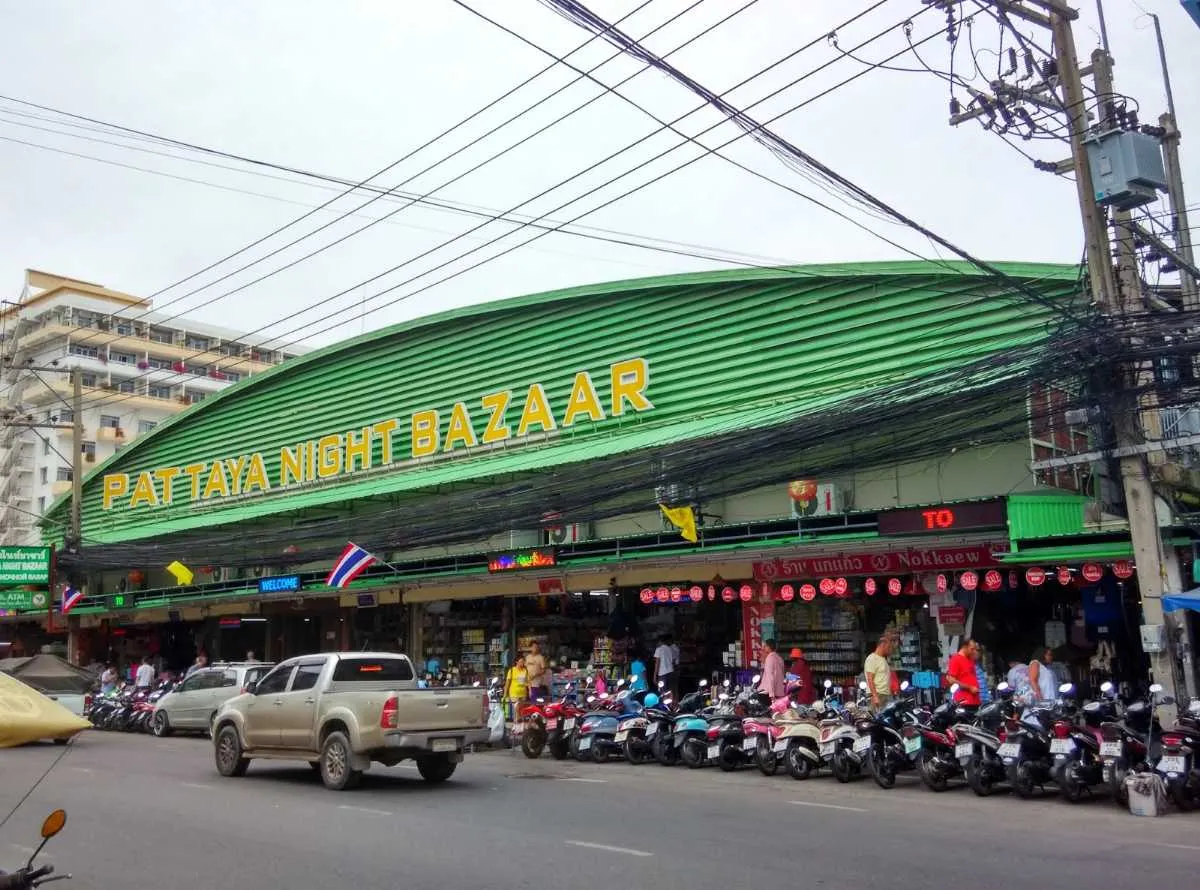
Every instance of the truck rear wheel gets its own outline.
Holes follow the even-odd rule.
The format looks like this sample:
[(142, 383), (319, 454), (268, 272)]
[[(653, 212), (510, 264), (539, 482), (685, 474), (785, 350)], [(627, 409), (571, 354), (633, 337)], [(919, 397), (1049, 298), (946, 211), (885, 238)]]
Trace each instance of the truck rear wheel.
[(351, 747), (347, 736), (339, 731), (334, 731), (327, 736), (321, 748), (320, 772), (322, 780), (326, 788), (338, 791), (354, 789), (362, 779), (362, 771), (353, 768)]
[(424, 780), (430, 784), (439, 784), (449, 779), (456, 770), (457, 764), (448, 754), (427, 755), (416, 758), (418, 771)]

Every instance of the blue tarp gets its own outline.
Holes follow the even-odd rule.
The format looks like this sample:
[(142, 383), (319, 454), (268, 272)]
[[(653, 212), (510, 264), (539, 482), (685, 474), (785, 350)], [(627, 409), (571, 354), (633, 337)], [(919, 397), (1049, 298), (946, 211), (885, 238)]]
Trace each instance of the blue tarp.
[(1164, 612), (1171, 612), (1183, 610), (1190, 610), (1200, 612), (1200, 587), (1183, 593), (1164, 595), (1162, 602)]

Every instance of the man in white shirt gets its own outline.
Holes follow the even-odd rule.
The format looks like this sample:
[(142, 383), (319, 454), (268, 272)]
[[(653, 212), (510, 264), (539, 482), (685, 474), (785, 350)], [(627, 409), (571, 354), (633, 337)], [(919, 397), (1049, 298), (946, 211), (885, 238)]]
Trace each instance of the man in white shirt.
[(677, 667), (676, 657), (672, 639), (670, 635), (665, 635), (661, 640), (654, 654), (655, 670), (655, 680), (664, 684), (666, 689), (677, 695), (676, 685)]
[(148, 655), (143, 657), (142, 663), (137, 669), (135, 677), (135, 685), (138, 690), (145, 690), (149, 689), (153, 682), (155, 674), (154, 669), (150, 662), (150, 658)]

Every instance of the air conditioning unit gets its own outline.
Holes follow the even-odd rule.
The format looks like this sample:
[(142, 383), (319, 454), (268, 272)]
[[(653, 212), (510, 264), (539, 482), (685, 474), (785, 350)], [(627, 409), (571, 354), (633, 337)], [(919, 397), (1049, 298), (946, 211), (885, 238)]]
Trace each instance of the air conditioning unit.
[(808, 500), (791, 500), (791, 513), (793, 518), (809, 518), (841, 514), (843, 510), (842, 494), (836, 485), (825, 483), (816, 485), (816, 492), (814, 497)]
[(591, 528), (589, 523), (567, 523), (561, 525), (549, 526), (543, 529), (543, 539), (542, 543), (546, 546), (557, 546), (574, 544), (591, 538)]

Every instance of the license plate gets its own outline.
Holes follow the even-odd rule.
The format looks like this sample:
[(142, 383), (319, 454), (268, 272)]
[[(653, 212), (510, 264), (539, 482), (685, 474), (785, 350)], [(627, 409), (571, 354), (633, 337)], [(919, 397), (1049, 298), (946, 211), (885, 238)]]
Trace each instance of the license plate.
[(830, 742), (829, 743), (825, 743), (820, 746), (820, 754), (822, 758), (832, 757), (836, 747), (834, 743)]
[(646, 731), (646, 739), (656, 736), (659, 730), (659, 724), (655, 723), (648, 724)]
[(581, 751), (585, 751), (591, 749), (593, 741), (592, 736), (586, 736), (579, 739), (578, 749)]
[(907, 755), (911, 755), (920, 751), (922, 747), (922, 739), (919, 737), (910, 737), (904, 739), (904, 750)]
[(743, 751), (750, 752), (754, 751), (757, 746), (757, 738), (752, 737), (743, 740), (741, 747)]
[(1102, 742), (1100, 749), (1101, 756), (1106, 757), (1113, 757), (1118, 758), (1122, 756), (1122, 744), (1119, 742)]
[(566, 718), (563, 723), (563, 730), (570, 730), (574, 729), (576, 723), (575, 718)]
[(1075, 749), (1075, 743), (1070, 739), (1051, 739), (1050, 751), (1054, 754), (1071, 754)]
[(1161, 773), (1172, 774), (1177, 774), (1185, 771), (1185, 758), (1181, 756), (1165, 756), (1161, 758), (1156, 766), (1156, 770)]
[(958, 743), (955, 748), (955, 756), (959, 759), (970, 758), (974, 752), (974, 746), (970, 743)]
[(772, 749), (773, 753), (780, 754), (784, 753), (786, 751), (788, 742), (781, 740), (775, 742)]
[(870, 749), (871, 744), (871, 740), (869, 736), (864, 736), (855, 740), (852, 747), (853, 751), (857, 753), (863, 753)]
[(545, 721), (545, 725), (547, 730), (556, 730), (558, 726), (558, 721), (554, 718), (550, 718)]
[(713, 745), (709, 745), (707, 749), (707, 757), (710, 759), (718, 759), (720, 752), (720, 744), (715, 744)]
[(431, 750), (435, 752), (454, 752), (458, 750), (458, 743), (456, 739), (433, 739), (431, 746)]
[(622, 743), (627, 739), (629, 734), (628, 730), (620, 730), (615, 734), (614, 739), (614, 743)]
[(1020, 755), (1020, 745), (1017, 743), (1003, 743), (999, 748), (997, 752), (999, 757), (1007, 760), (1014, 759)]

